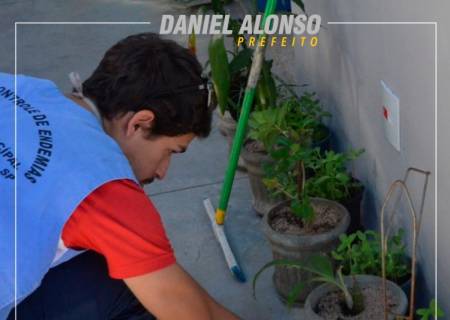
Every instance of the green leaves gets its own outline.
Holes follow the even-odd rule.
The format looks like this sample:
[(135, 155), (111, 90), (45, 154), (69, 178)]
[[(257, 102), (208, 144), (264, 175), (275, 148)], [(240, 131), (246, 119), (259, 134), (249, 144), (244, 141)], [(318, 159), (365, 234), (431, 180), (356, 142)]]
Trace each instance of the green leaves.
[(246, 69), (251, 65), (252, 60), (253, 50), (248, 48), (246, 48), (238, 52), (238, 54), (234, 56), (229, 65), (230, 74), (231, 73), (236, 73)]
[(252, 114), (249, 123), (250, 129), (249, 136), (263, 143), (267, 151), (272, 147), (277, 136), (286, 138), (304, 147), (310, 146), (313, 141), (313, 135), (315, 130), (322, 126), (321, 119), (324, 113), (318, 101), (312, 98), (314, 94), (308, 93), (304, 93), (300, 99), (295, 96), (291, 96), (277, 101), (278, 95), (270, 70), (271, 62), (263, 63), (261, 77), (256, 89), (256, 109)]
[(290, 308), (294, 305), (295, 301), (300, 294), (304, 289), (305, 287), (305, 283), (297, 283), (289, 293), (288, 295), (287, 302), (288, 308)]
[(218, 102), (220, 110), (222, 114), (227, 110), (228, 102), (228, 97), (230, 89), (231, 79), (230, 72), (227, 55), (224, 42), (224, 38), (221, 36), (213, 36), (212, 40), (210, 41), (208, 50), (210, 63), (212, 80), (215, 92)]
[(308, 260), (308, 264), (309, 268), (315, 270), (316, 273), (322, 277), (331, 281), (334, 280), (334, 273), (332, 264), (331, 260), (327, 257), (320, 255), (314, 255)]
[[(210, 70), (210, 76), (212, 80), (219, 107), (222, 114), (226, 111), (229, 111), (233, 118), (237, 120), (239, 115), (248, 74), (251, 64), (252, 50), (244, 47), (234, 48), (234, 51), (228, 51), (233, 57), (229, 62), (223, 36), (214, 35), (211, 39), (209, 45), (208, 50)], [(237, 23), (236, 21), (232, 19), (233, 22)]]
[[(335, 177), (340, 183), (345, 184), (349, 183), (351, 179), (348, 174), (340, 172), (341, 173), (337, 173)], [(327, 175), (326, 177), (328, 177)]]
[[(346, 165), (351, 153), (338, 153), (331, 151), (321, 152), (319, 148), (311, 149), (297, 142), (288, 136), (281, 134), (277, 136), (278, 119), (271, 111), (267, 110), (263, 112), (254, 112), (252, 126), (265, 121), (274, 123), (270, 126), (263, 127), (267, 130), (254, 130), (253, 133), (259, 132), (259, 136), (254, 133), (253, 138), (264, 137), (269, 145), (269, 155), (273, 161), (263, 167), (268, 189), (275, 195), (283, 194), (292, 200), (291, 207), (293, 214), (307, 222), (311, 222), (314, 218), (314, 212), (309, 202), (309, 197), (320, 197), (332, 200), (339, 201), (348, 198), (353, 188), (359, 187), (358, 183), (354, 182), (346, 170)], [(302, 162), (308, 175), (302, 189), (300, 183), (297, 177), (302, 177), (299, 167)]]
[[(238, 46), (236, 41), (239, 36), (238, 32), (241, 24), (240, 20), (234, 19), (230, 19), (230, 26), (232, 30), (233, 43), (234, 45), (233, 50), (227, 51), (224, 42), (223, 36), (213, 36), (209, 44), (208, 54), (209, 54), (210, 75), (212, 80), (219, 107), (222, 114), (228, 110), (234, 119), (238, 120), (249, 73), (252, 65), (253, 50), (244, 45)], [(252, 109), (263, 110), (270, 107), (276, 107), (278, 91), (271, 70), (272, 64), (272, 60), (263, 60), (261, 73), (256, 88), (255, 98)], [(212, 2), (212, 8), (215, 13), (223, 13), (223, 0)], [(233, 56), (230, 62), (228, 59), (227, 52)]]
[[(314, 219), (314, 212), (309, 200), (309, 196), (320, 196), (312, 191), (337, 181), (343, 184), (349, 184), (350, 177), (341, 171), (333, 172), (332, 163), (328, 164), (330, 173), (319, 176), (315, 185), (309, 186), (309, 181), (303, 182), (305, 178), (300, 166), (313, 172), (326, 163), (318, 163), (323, 162), (318, 149), (311, 149), (315, 130), (323, 129), (322, 117), (328, 115), (321, 107), (314, 93), (305, 93), (299, 98), (293, 95), (281, 100), (277, 108), (271, 108), (272, 104), (265, 96), (261, 85), (261, 97), (260, 101), (266, 109), (252, 112), (249, 123), (249, 137), (262, 143), (273, 161), (264, 166), (265, 178), (264, 182), (273, 196), (283, 195), (292, 201), (291, 206), (292, 213), (307, 223)], [(333, 197), (342, 197), (344, 191), (333, 186)], [(264, 74), (270, 75), (264, 68), (270, 70), (270, 65), (265, 64), (262, 74), (264, 79)], [(270, 92), (276, 90), (271, 84), (272, 89), (265, 91)]]
[(297, 199), (292, 200), (290, 208), (291, 208), (292, 213), (303, 220), (307, 222), (307, 223), (312, 221), (315, 217), (315, 213), (310, 203), (310, 201), (308, 197), (306, 197), (302, 199), (301, 200)]
[(214, 13), (219, 14), (224, 14), (223, 1), (221, 0), (211, 0), (212, 9)]
[(264, 110), (270, 108), (276, 108), (277, 94), (277, 89), (271, 72), (272, 64), (273, 60), (267, 61), (266, 59), (263, 63), (259, 80), (256, 87), (255, 98), (255, 106), (256, 110)]
[(426, 320), (439, 318), (444, 317), (444, 313), (442, 309), (437, 305), (437, 301), (434, 299), (432, 299), (429, 304), (429, 308), (423, 308), (416, 310), (416, 314), (422, 318), (419, 319), (423, 320)]
[[(370, 230), (364, 232), (359, 231), (349, 235), (341, 235), (339, 245), (332, 253), (332, 257), (342, 265), (344, 275), (368, 274), (381, 276), (381, 255), (380, 234)], [(398, 233), (389, 239), (388, 244), (388, 249), (386, 255), (386, 272), (387, 278), (396, 282), (407, 276), (409, 272), (409, 265), (403, 241), (403, 231), (401, 228)]]
[[(270, 108), (252, 113), (249, 123), (249, 137), (262, 142), (273, 161), (264, 166), (265, 178), (264, 182), (274, 196), (282, 195), (292, 200), (291, 205), (292, 213), (306, 222), (311, 222), (314, 218), (314, 211), (307, 196), (303, 191), (303, 174), (299, 168), (299, 164), (304, 163), (305, 167), (309, 165), (311, 156), (315, 151), (308, 148), (312, 142), (312, 138), (315, 128), (322, 126), (320, 118), (323, 114), (319, 101), (314, 98), (314, 93), (305, 93), (299, 98), (292, 96), (283, 100), (277, 108)], [(271, 105), (270, 93), (266, 99), (262, 92), (260, 103)], [(262, 74), (269, 74), (270, 64), (264, 64)], [(272, 89), (265, 91), (270, 92), (277, 89), (271, 84)]]
[(256, 111), (252, 112), (249, 121), (249, 131), (248, 136), (252, 139), (262, 142), (263, 146), (267, 150), (274, 144), (279, 134), (278, 124), (277, 119), (277, 109), (266, 109), (268, 110)]
[[(346, 164), (361, 154), (364, 150), (351, 151), (347, 153), (337, 153), (333, 151), (321, 152), (319, 148), (311, 149), (315, 137), (323, 138), (323, 135), (318, 135), (314, 132), (323, 132), (322, 118), (330, 115), (323, 111), (319, 101), (313, 93), (304, 93), (301, 97), (291, 96), (281, 100), (277, 108), (273, 108), (269, 98), (271, 94), (266, 95), (265, 92), (274, 91), (263, 88), (262, 81), (257, 93), (260, 97), (258, 104), (267, 109), (253, 111), (250, 117), (249, 124), (250, 129), (248, 136), (252, 139), (261, 142), (273, 161), (264, 166), (265, 178), (266, 185), (273, 196), (283, 195), (292, 200), (291, 207), (293, 214), (307, 222), (313, 221), (314, 211), (309, 202), (308, 197), (320, 197), (337, 201), (341, 201), (349, 196), (353, 188), (359, 187), (347, 172)], [(267, 62), (263, 67), (261, 82), (265, 74), (269, 75), (270, 66)], [(299, 169), (299, 163), (303, 163), (305, 170), (310, 175), (306, 178)], [(303, 184), (302, 179), (307, 179)]]
[(311, 160), (311, 169), (314, 170), (314, 175), (308, 180), (309, 192), (310, 196), (320, 197), (336, 201), (341, 201), (349, 197), (350, 193), (353, 188), (360, 187), (358, 183), (354, 182), (351, 177), (347, 172), (346, 166), (348, 162), (355, 159), (355, 157), (361, 154), (364, 150), (358, 150), (345, 153), (337, 153), (333, 151), (326, 151), (324, 154), (318, 151), (316, 152)]
[(410, 271), (409, 268), (409, 264), (408, 260), (406, 256), (406, 247), (404, 243), (403, 244), (404, 231), (403, 229), (399, 229), (398, 233), (391, 237), (387, 243), (386, 264), (386, 273), (388, 277), (394, 281), (398, 281), (408, 275)]

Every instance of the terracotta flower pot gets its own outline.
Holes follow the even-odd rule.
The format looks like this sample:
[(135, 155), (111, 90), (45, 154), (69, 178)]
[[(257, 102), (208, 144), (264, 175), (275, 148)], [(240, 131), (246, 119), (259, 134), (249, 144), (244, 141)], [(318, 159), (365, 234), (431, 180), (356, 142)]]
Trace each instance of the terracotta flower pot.
[[(329, 230), (325, 232), (314, 234), (300, 234), (284, 233), (274, 230), (272, 226), (273, 217), (290, 205), (287, 201), (279, 204), (272, 209), (264, 216), (263, 223), (263, 230), (270, 243), (274, 259), (289, 259), (301, 261), (307, 261), (311, 255), (321, 254), (328, 255), (336, 248), (339, 242), (339, 235), (345, 233), (350, 223), (350, 217), (348, 211), (340, 204), (336, 202), (320, 198), (311, 198), (311, 202), (317, 214), (322, 214), (316, 211), (319, 208), (334, 210), (340, 215), (339, 221)], [(276, 266), (273, 278), (275, 288), (284, 302), (293, 288), (300, 282), (305, 283), (305, 287), (296, 300), (296, 304), (302, 304), (311, 290), (317, 285), (309, 281), (315, 275), (301, 269), (283, 266)]]

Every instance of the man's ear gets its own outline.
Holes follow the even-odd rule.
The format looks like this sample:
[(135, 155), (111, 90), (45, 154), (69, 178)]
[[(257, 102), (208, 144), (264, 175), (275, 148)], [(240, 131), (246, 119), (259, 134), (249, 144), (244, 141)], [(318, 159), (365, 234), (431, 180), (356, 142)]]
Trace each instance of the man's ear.
[(133, 135), (135, 133), (140, 129), (146, 131), (144, 132), (149, 132), (153, 125), (155, 120), (155, 115), (152, 111), (148, 110), (141, 110), (132, 115), (128, 122), (126, 130), (126, 136), (129, 137)]

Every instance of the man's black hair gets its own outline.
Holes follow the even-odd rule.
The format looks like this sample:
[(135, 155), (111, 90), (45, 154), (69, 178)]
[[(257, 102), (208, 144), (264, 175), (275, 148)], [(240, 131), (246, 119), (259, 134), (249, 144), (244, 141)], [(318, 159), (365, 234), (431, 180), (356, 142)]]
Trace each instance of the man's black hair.
[(211, 111), (207, 104), (208, 98), (208, 91), (200, 86), (206, 82), (201, 76), (202, 68), (195, 56), (189, 50), (170, 40), (160, 38), (156, 33), (142, 33), (129, 36), (116, 44), (107, 51), (97, 68), (89, 78), (83, 82), (83, 93), (95, 102), (103, 118), (110, 119), (130, 111), (151, 110), (155, 115), (155, 123), (151, 130), (152, 135), (175, 136), (193, 132), (196, 136), (205, 137), (209, 135), (211, 128)]

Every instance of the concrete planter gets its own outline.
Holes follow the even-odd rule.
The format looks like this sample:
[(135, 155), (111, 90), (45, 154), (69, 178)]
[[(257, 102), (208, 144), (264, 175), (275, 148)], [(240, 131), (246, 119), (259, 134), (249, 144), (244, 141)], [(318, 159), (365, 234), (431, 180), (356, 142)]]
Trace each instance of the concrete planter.
[(253, 208), (259, 216), (263, 216), (269, 212), (274, 206), (283, 199), (278, 200), (271, 198), (270, 193), (266, 187), (263, 182), (264, 172), (262, 167), (263, 163), (269, 161), (270, 157), (266, 153), (260, 152), (253, 152), (246, 150), (245, 143), (241, 151), (241, 157), (243, 158), (249, 179), (252, 195), (252, 204)]
[[(313, 290), (308, 296), (305, 302), (304, 308), (306, 317), (304, 319), (313, 320), (324, 320), (324, 318), (318, 315), (315, 311), (317, 305), (320, 299), (329, 292), (337, 290), (335, 286), (328, 284), (322, 284)], [(408, 300), (405, 294), (401, 288), (391, 281), (387, 281), (387, 288), (391, 295), (398, 301), (398, 305), (392, 308), (391, 312), (398, 315), (405, 315), (408, 307)], [(376, 276), (366, 275), (355, 276), (356, 280), (361, 288), (366, 287), (371, 287), (382, 286), (382, 278)], [(364, 311), (358, 315), (346, 317), (342, 317), (342, 319), (361, 320), (378, 320), (383, 318), (381, 317), (370, 317), (368, 310), (371, 310), (371, 306), (375, 302), (372, 300), (366, 301), (365, 302), (366, 305)], [(344, 280), (348, 287), (352, 285), (352, 277), (345, 277)], [(394, 320), (395, 316), (392, 314), (388, 316), (388, 320)], [(380, 296), (380, 301), (383, 301), (383, 296)], [(379, 310), (382, 314), (383, 314), (383, 310)]]
[[(227, 110), (223, 116), (218, 110), (219, 118), (219, 122), (218, 126), (221, 133), (225, 138), (227, 142), (229, 153), (231, 150), (231, 148), (235, 134), (237, 124), (235, 120), (233, 119), (228, 111)], [(238, 170), (245, 171), (246, 171), (245, 165), (244, 161), (240, 155), (238, 162)]]
[[(290, 259), (302, 261), (307, 261), (311, 255), (322, 254), (329, 255), (331, 251), (335, 249), (339, 242), (339, 235), (346, 232), (350, 223), (350, 217), (348, 211), (340, 204), (336, 202), (319, 198), (311, 198), (312, 203), (329, 205), (342, 212), (342, 217), (338, 224), (330, 231), (318, 234), (306, 235), (288, 234), (275, 231), (269, 224), (273, 215), (281, 209), (289, 204), (287, 200), (277, 205), (264, 216), (263, 223), (263, 230), (271, 245), (272, 253), (274, 259)], [(303, 304), (308, 294), (317, 285), (309, 281), (314, 275), (309, 272), (295, 268), (283, 266), (276, 266), (273, 278), (274, 285), (282, 300), (286, 301), (288, 295), (295, 285), (301, 282), (305, 283), (305, 287), (299, 296), (296, 302), (298, 304)]]

